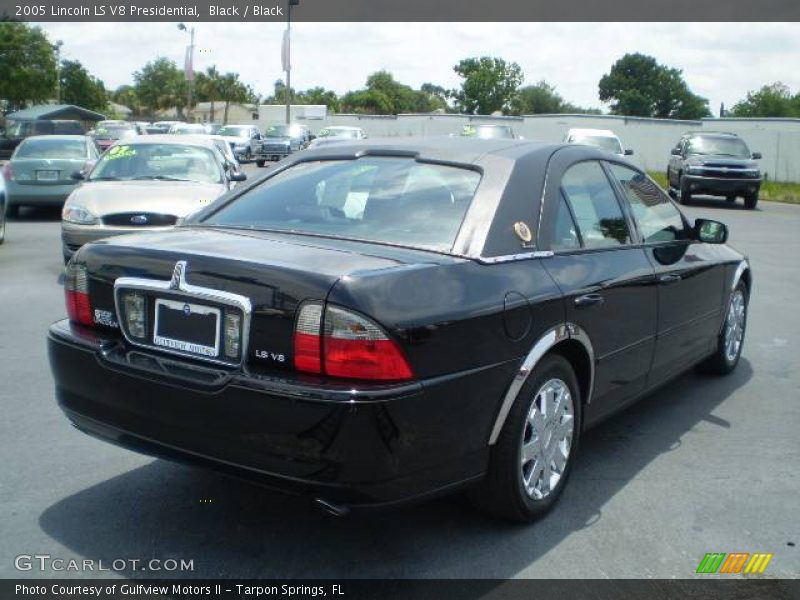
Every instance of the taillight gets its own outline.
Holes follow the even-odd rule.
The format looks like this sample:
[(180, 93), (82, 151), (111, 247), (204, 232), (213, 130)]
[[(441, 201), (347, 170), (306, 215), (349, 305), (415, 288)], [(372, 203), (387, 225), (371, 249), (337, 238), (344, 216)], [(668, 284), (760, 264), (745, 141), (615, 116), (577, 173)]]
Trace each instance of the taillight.
[(328, 306), (324, 312), (324, 326), (322, 322), (323, 311), (320, 303), (307, 303), (302, 307), (298, 316), (295, 332), (294, 362), (296, 370), (352, 379), (394, 381), (413, 379), (413, 373), (402, 351), (396, 343), (388, 337), (378, 325), (364, 317), (338, 307)]
[(13, 179), (13, 172), (10, 161), (3, 166), (2, 174), (3, 178), (7, 181), (12, 181)]
[(73, 322), (88, 326), (94, 326), (88, 290), (88, 277), (86, 267), (82, 265), (71, 262), (66, 266), (64, 285), (66, 306), (69, 319)]

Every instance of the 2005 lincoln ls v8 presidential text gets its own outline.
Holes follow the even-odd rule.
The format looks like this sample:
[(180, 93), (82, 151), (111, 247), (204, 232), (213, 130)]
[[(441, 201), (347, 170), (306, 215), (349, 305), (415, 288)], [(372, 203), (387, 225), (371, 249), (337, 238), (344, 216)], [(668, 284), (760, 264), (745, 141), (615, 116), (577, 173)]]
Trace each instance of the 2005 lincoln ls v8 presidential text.
[(69, 319), (55, 323), (49, 331), (49, 350), (58, 401), (70, 420), (82, 431), (136, 450), (234, 472), (286, 490), (310, 494), (330, 510), (392, 504), (468, 487), (475, 502), (495, 514), (525, 522), (543, 514), (564, 490), (582, 430), (695, 364), (719, 374), (733, 370), (741, 354), (752, 275), (746, 258), (725, 245), (728, 230), (719, 222), (699, 219), (691, 225), (662, 190), (625, 159), (588, 146), (500, 140), (424, 139), (346, 142), (298, 154), (255, 181), (229, 192), (170, 232), (134, 234), (87, 244), (68, 263), (65, 286)]

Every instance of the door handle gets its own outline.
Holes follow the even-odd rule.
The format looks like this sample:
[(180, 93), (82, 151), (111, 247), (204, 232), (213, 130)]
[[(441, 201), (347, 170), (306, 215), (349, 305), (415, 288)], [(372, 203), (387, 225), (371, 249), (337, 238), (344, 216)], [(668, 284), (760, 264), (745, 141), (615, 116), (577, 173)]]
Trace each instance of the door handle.
[(603, 304), (604, 300), (603, 296), (597, 293), (592, 293), (584, 295), (577, 297), (574, 301), (574, 305), (578, 308), (587, 308), (589, 307)]
[(659, 276), (659, 282), (663, 284), (670, 284), (679, 282), (683, 278), (678, 274), (666, 274)]

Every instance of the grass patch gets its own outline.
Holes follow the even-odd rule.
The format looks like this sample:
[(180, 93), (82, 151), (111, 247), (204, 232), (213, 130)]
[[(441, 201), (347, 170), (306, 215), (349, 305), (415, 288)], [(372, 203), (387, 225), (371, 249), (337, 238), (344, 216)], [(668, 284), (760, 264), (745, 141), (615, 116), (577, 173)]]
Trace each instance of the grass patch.
[[(796, 204), (800, 204), (800, 183), (763, 181), (760, 189), (759, 200), (787, 203)], [(648, 171), (648, 175), (662, 188), (667, 189), (667, 181), (665, 172)]]

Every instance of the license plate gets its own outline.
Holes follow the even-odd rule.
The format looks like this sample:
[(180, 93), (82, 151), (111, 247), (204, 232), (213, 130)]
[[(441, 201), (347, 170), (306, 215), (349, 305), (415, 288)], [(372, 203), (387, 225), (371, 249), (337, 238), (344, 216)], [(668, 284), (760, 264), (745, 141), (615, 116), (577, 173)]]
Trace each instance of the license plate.
[(58, 180), (59, 176), (59, 170), (36, 170), (36, 179), (39, 181), (54, 181)]
[(162, 299), (157, 299), (155, 306), (155, 319), (153, 343), (159, 346), (192, 354), (201, 355), (207, 357), (215, 357), (219, 355), (220, 326), (220, 309), (181, 301)]

